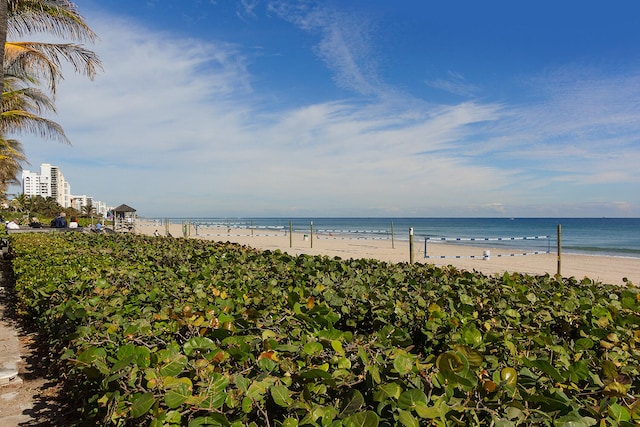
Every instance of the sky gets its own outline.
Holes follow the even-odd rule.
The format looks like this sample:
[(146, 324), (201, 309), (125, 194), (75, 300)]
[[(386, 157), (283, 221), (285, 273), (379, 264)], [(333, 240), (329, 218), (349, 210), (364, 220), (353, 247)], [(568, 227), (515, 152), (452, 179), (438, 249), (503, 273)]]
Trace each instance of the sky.
[(100, 39), (87, 47), (98, 54), (104, 67), (93, 81), (66, 68), (56, 96), (57, 115), (50, 117), (63, 127), (72, 145), (20, 134), (32, 172), (43, 162), (59, 166), (75, 195), (89, 195), (114, 207), (124, 203), (136, 208), (139, 216), (162, 217), (640, 217), (640, 50), (639, 1), (515, 1), (335, 0), (75, 0), (76, 6)]

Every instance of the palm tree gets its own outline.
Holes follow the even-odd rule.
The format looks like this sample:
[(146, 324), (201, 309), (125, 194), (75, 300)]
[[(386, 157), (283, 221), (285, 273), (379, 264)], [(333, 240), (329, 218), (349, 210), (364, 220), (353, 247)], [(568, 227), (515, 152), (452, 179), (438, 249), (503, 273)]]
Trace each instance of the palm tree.
[(19, 184), (17, 177), (22, 167), (23, 162), (27, 162), (20, 142), (14, 139), (7, 139), (0, 137), (0, 194), (5, 194), (10, 184)]
[(51, 99), (38, 89), (31, 87), (24, 87), (17, 77), (5, 76), (4, 83), (5, 89), (0, 100), (0, 193), (4, 194), (10, 184), (19, 183), (18, 174), (26, 160), (21, 144), (18, 140), (2, 137), (8, 133), (19, 133), (28, 132), (37, 133), (42, 137), (56, 139), (62, 142), (69, 142), (61, 126), (55, 122), (40, 116), (45, 111), (55, 111), (55, 107)]
[(91, 202), (90, 202), (86, 205), (82, 206), (81, 211), (82, 215), (88, 217), (93, 218), (93, 217), (95, 213), (95, 209)]
[[(101, 65), (95, 53), (76, 44), (5, 41), (3, 52), (2, 94), (0, 105), (0, 192), (4, 193), (9, 183), (16, 181), (21, 162), (26, 160), (19, 141), (4, 138), (8, 133), (34, 132), (43, 137), (53, 138), (65, 143), (69, 141), (60, 125), (41, 116), (44, 111), (56, 112), (53, 100), (36, 87), (43, 79), (54, 97), (57, 83), (62, 77), (60, 66), (63, 60), (72, 64), (77, 72), (84, 74), (92, 79)], [(96, 36), (80, 15), (74, 3), (67, 0), (0, 0), (0, 40), (8, 35), (21, 37), (35, 33), (46, 33), (80, 42), (96, 40)]]
[(54, 121), (41, 117), (44, 112), (56, 112), (54, 103), (47, 95), (37, 88), (26, 86), (16, 77), (5, 75), (4, 85), (5, 89), (0, 102), (0, 136), (9, 133), (36, 133), (43, 137), (55, 139), (61, 142), (69, 143), (62, 127)]
[[(57, 82), (62, 78), (60, 66), (63, 59), (74, 67), (76, 72), (87, 75), (90, 79), (94, 77), (101, 64), (96, 54), (80, 45), (69, 43), (52, 43), (7, 41), (5, 45), (4, 58), (4, 65), (5, 73), (21, 76), (26, 74), (37, 79), (44, 79), (55, 96)], [(98, 38), (89, 27), (79, 13), (75, 4), (67, 0), (8, 0), (7, 23), (7, 32), (8, 38), (15, 36), (20, 37), (36, 33), (46, 33), (77, 42), (93, 42)]]
[[(0, 43), (2, 43), (0, 46), (4, 46), (6, 41), (8, 21), (7, 0), (0, 0)], [(4, 49), (0, 49), (0, 64), (4, 64)], [(3, 87), (4, 74), (0, 72), (0, 87)]]
[(23, 212), (27, 209), (28, 201), (29, 198), (23, 193), (21, 193), (17, 195), (11, 201), (11, 205), (12, 209), (18, 212)]

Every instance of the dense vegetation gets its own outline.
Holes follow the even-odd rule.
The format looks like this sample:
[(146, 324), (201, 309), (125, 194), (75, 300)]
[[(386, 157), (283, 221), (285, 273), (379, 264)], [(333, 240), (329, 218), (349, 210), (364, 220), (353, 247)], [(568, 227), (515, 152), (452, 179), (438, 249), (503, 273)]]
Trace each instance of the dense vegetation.
[(109, 236), (78, 233), (11, 235), (20, 311), (46, 337), (68, 381), (76, 381), (77, 398), (86, 424), (174, 426), (360, 426), (479, 425), (632, 426), (640, 422), (638, 397), (640, 393), (640, 295), (637, 288), (608, 286), (586, 280), (513, 274), (491, 277), (452, 268), (289, 255), (278, 252), (260, 252), (233, 244), (128, 235)]

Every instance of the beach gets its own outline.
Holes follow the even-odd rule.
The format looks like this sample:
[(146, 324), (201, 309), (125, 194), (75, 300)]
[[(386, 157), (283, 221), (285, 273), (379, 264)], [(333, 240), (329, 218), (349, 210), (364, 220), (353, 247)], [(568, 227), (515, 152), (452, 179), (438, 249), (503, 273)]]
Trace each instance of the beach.
[[(410, 243), (406, 240), (345, 238), (340, 236), (322, 235), (313, 235), (295, 232), (291, 234), (281, 230), (234, 228), (233, 227), (201, 228), (197, 232), (192, 225), (186, 231), (187, 237), (224, 242), (232, 242), (262, 250), (280, 251), (293, 255), (305, 254), (354, 259), (366, 258), (395, 263), (409, 263), (411, 258)], [(442, 266), (450, 265), (460, 269), (491, 275), (515, 272), (532, 275), (556, 274), (558, 269), (558, 257), (555, 252), (530, 255), (520, 255), (517, 251), (494, 248), (488, 241), (485, 247), (473, 247), (455, 243), (429, 243), (428, 254), (432, 258), (424, 258), (424, 241), (416, 239), (413, 246), (413, 262), (418, 263), (426, 263)], [(561, 273), (563, 277), (573, 277), (581, 281), (585, 277), (599, 282), (622, 285), (629, 281), (636, 285), (640, 285), (640, 258), (607, 256), (580, 255), (561, 253)], [(162, 223), (151, 221), (138, 221), (135, 225), (135, 233), (153, 235), (156, 230), (161, 237), (166, 236), (167, 230), (174, 237), (184, 237), (185, 231), (182, 224)]]

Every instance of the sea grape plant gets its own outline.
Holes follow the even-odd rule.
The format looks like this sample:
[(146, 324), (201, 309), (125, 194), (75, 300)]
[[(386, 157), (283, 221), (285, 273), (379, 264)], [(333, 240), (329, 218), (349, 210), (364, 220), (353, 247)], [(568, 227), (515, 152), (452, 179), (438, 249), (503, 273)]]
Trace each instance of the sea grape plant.
[(433, 426), (466, 425), (630, 426), (639, 424), (640, 294), (632, 282), (623, 288), (583, 279), (513, 274), (490, 276), (449, 267), (385, 263), (373, 260), (288, 255), (279, 251), (260, 251), (230, 243), (130, 235), (103, 235), (76, 233), (14, 234), (11, 241), (20, 313), (26, 322), (34, 323), (61, 361), (57, 367), (67, 381), (76, 382), (74, 399), (86, 424), (172, 426)]

